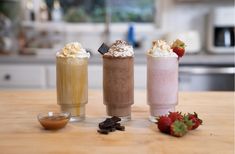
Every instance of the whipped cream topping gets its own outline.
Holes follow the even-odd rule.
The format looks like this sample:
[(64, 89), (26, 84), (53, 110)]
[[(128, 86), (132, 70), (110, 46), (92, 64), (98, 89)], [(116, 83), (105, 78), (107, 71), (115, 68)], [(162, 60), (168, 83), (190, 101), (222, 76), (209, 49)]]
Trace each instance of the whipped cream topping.
[(104, 56), (117, 57), (133, 57), (134, 55), (133, 47), (126, 42), (122, 40), (116, 40), (115, 43), (112, 44), (107, 53), (104, 54)]
[(152, 46), (151, 49), (148, 50), (148, 55), (150, 55), (154, 57), (177, 57), (179, 56), (175, 53), (174, 53), (169, 44), (168, 45), (165, 41), (161, 40), (156, 40), (152, 42)]
[(80, 43), (76, 42), (72, 42), (67, 44), (64, 46), (65, 47), (61, 49), (60, 52), (58, 52), (56, 56), (58, 57), (69, 58), (77, 58), (75, 57), (82, 58), (89, 58), (90, 56), (91, 55), (87, 52), (86, 51), (82, 46)]

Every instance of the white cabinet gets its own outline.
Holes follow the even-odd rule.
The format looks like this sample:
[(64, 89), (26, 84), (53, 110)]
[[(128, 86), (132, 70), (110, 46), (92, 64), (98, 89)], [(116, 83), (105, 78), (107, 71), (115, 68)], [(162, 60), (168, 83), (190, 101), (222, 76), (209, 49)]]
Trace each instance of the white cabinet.
[(38, 66), (20, 65), (1, 65), (0, 68), (0, 88), (43, 88), (46, 86), (45, 71), (43, 66)]
[(49, 66), (47, 66), (46, 69), (46, 76), (48, 88), (55, 88), (56, 86), (56, 67), (53, 65)]
[[(0, 88), (55, 88), (56, 86), (56, 69), (55, 65), (51, 64), (45, 65), (31, 65), (31, 66), (24, 64), (14, 65), (9, 64), (5, 65), (1, 65), (0, 68)], [(88, 85), (90, 89), (102, 89), (103, 79), (103, 69), (102, 65), (89, 65), (88, 68)], [(134, 68), (134, 82), (135, 88), (142, 88), (142, 89), (146, 87), (146, 66), (144, 65), (135, 65)]]

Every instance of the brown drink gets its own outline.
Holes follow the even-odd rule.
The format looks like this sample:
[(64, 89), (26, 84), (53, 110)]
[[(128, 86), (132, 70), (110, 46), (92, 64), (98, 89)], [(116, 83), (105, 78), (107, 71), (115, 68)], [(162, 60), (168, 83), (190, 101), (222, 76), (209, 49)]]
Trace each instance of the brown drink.
[(70, 43), (65, 46), (62, 50), (62, 51), (57, 54), (56, 62), (57, 78), (57, 103), (61, 106), (61, 110), (64, 112), (70, 112), (71, 114), (71, 121), (76, 121), (83, 120), (85, 117), (85, 105), (87, 104), (88, 100), (88, 76), (87, 69), (89, 54), (83, 49), (79, 43)]
[(121, 118), (123, 120), (127, 120), (131, 118), (131, 106), (134, 102), (134, 70), (133, 72), (134, 67), (133, 48), (125, 42), (120, 40), (118, 40), (111, 46), (109, 50), (103, 57), (103, 100), (106, 107), (107, 114), (110, 116), (117, 116)]

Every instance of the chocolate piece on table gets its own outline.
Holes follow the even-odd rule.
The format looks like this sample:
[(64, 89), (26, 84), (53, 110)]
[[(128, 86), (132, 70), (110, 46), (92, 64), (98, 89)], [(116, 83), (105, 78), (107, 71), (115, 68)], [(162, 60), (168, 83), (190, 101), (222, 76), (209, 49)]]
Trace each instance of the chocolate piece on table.
[(104, 129), (97, 130), (98, 133), (103, 134), (108, 134), (109, 132), (110, 131), (105, 129)]
[(125, 127), (123, 126), (116, 126), (116, 130), (123, 131), (125, 131)]
[(121, 126), (121, 124), (119, 123), (115, 123), (115, 126), (113, 127)]
[(108, 52), (109, 48), (105, 43), (103, 43), (98, 50), (99, 53), (104, 54), (107, 52)]
[(113, 127), (115, 124), (115, 122), (109, 118), (107, 118), (107, 119), (99, 124), (99, 128), (101, 129), (105, 129), (109, 127)]
[(108, 118), (104, 121), (100, 123), (99, 124), (99, 130), (96, 131), (99, 132), (101, 134), (108, 134), (109, 132), (113, 132), (117, 130), (121, 131), (125, 131), (125, 127), (123, 125), (122, 127), (120, 123), (117, 123), (122, 120), (118, 117), (115, 116), (111, 118)]
[(117, 128), (113, 127), (112, 128), (108, 130), (111, 132), (113, 132), (117, 130), (115, 129)]
[(115, 116), (114, 115), (111, 119), (116, 123), (122, 120), (121, 119), (121, 118)]

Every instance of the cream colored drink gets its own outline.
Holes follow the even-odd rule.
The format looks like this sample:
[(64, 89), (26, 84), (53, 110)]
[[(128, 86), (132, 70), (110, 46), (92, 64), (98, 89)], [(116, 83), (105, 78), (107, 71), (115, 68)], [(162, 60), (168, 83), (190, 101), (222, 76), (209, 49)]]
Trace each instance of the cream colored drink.
[(75, 43), (70, 43), (65, 46), (61, 51), (57, 53), (56, 61), (57, 93), (57, 103), (61, 106), (61, 110), (64, 112), (70, 112), (71, 114), (71, 121), (79, 121), (84, 119), (85, 117), (85, 105), (87, 104), (88, 100), (88, 74), (87, 70), (88, 66), (88, 59), (90, 55), (82, 48), (81, 44), (74, 42)]

